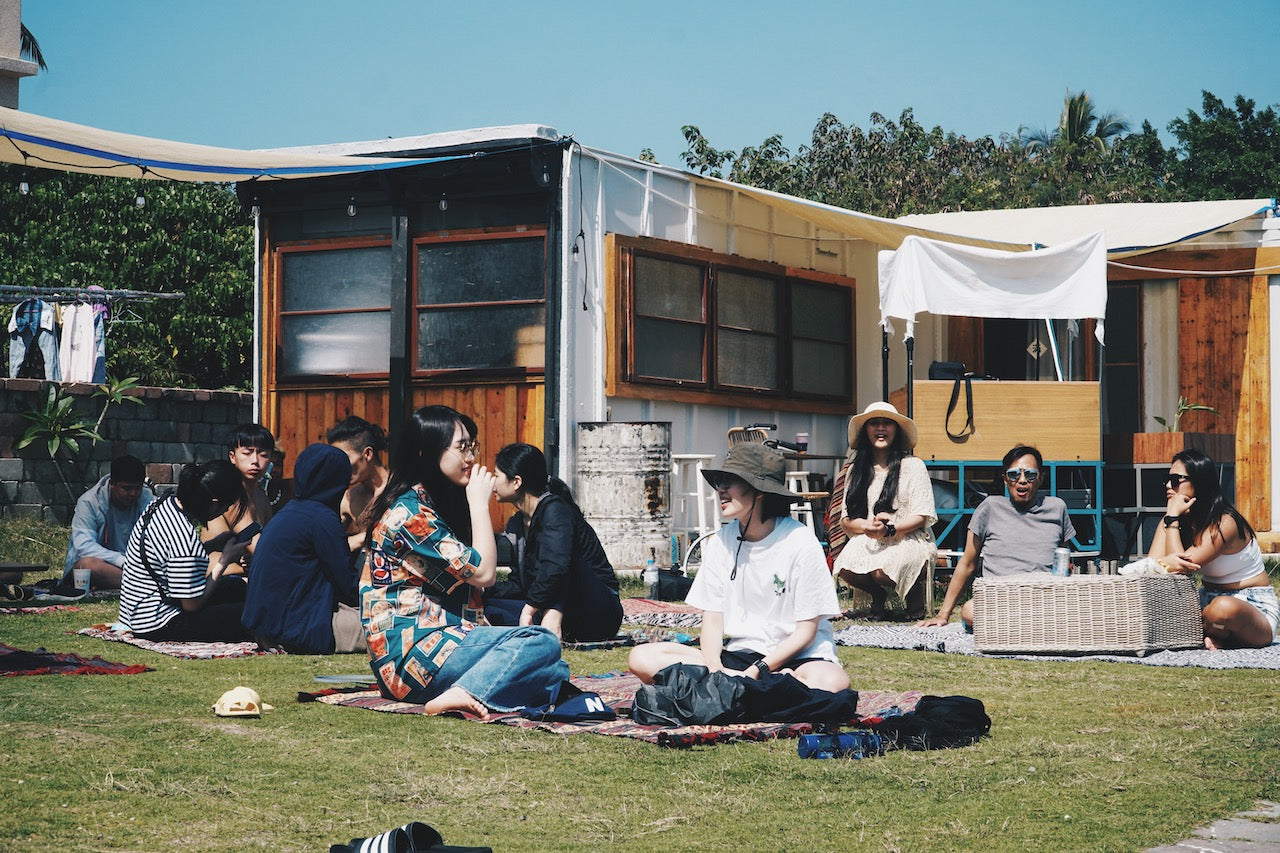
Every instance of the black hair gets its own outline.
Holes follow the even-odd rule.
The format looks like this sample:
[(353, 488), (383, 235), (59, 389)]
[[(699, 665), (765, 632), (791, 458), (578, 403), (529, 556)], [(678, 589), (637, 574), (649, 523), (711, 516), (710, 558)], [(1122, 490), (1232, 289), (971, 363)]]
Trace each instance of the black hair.
[(123, 455), (113, 459), (110, 468), (110, 482), (115, 485), (124, 484), (133, 484), (142, 483), (145, 479), (145, 467), (142, 461), (133, 455)]
[(472, 418), (445, 405), (433, 405), (416, 409), (406, 422), (390, 460), (390, 474), (388, 482), (376, 500), (371, 511), (368, 532), (371, 542), (373, 529), (382, 516), (397, 499), (416, 484), (422, 484), (436, 512), (459, 540), (470, 545), (472, 541), (472, 530), (465, 488), (450, 481), (440, 469), (440, 460), (451, 445), (457, 425), (461, 424), (469, 439), (474, 441), (478, 428)]
[(905, 430), (899, 425), (888, 451), (889, 468), (875, 506), (868, 513), (867, 496), (868, 490), (874, 479), (874, 454), (864, 423), (863, 428), (859, 430), (854, 443), (855, 453), (845, 491), (846, 516), (861, 519), (878, 513), (893, 513), (897, 499), (901, 460), (908, 455)]
[(224, 509), (241, 498), (243, 494), (242, 479), (238, 469), (227, 460), (216, 460), (200, 464), (187, 464), (181, 470), (176, 492), (177, 498), (188, 518), (198, 524), (204, 524), (218, 515), (217, 508), (213, 506), (215, 499)]
[(1024, 456), (1029, 455), (1033, 456), (1036, 461), (1037, 470), (1043, 472), (1043, 459), (1039, 450), (1033, 446), (1023, 445), (1020, 444), (1014, 447), (1004, 455), (1002, 462), (1005, 470), (1017, 460)]
[(513, 443), (503, 447), (495, 457), (495, 467), (509, 478), (518, 476), (522, 479), (521, 493), (539, 496), (549, 492), (576, 506), (571, 490), (561, 479), (549, 476), (546, 458), (542, 451), (535, 446), (525, 443)]
[(326, 442), (330, 444), (346, 444), (359, 451), (369, 446), (376, 454), (385, 451), (387, 446), (385, 433), (381, 427), (357, 416), (351, 415), (339, 422), (326, 432)]
[(254, 423), (239, 424), (233, 431), (228, 442), (228, 451), (234, 452), (241, 447), (270, 451), (274, 450), (276, 445), (274, 437), (270, 431), (260, 424)]
[(1199, 450), (1194, 448), (1181, 451), (1173, 456), (1170, 464), (1181, 461), (1186, 470), (1195, 494), (1195, 500), (1182, 518), (1185, 522), (1179, 525), (1180, 538), (1184, 547), (1190, 547), (1209, 528), (1219, 530), (1223, 518), (1228, 515), (1234, 520), (1244, 541), (1248, 542), (1257, 535), (1249, 523), (1227, 499), (1221, 488), (1216, 467), (1211, 457)]

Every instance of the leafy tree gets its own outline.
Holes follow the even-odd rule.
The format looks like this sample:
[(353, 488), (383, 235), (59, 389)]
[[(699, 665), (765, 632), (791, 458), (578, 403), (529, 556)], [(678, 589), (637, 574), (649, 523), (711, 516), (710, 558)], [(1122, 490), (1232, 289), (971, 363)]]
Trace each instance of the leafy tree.
[(48, 71), (47, 65), (38, 42), (34, 36), (23, 23), (20, 27), (20, 56), (29, 61), (34, 62), (41, 71)]
[[(182, 300), (126, 303), (124, 312), (137, 315), (137, 322), (112, 321), (107, 333), (107, 373), (138, 378), (145, 384), (215, 388), (246, 388), (250, 385), (252, 334), (252, 233), (248, 218), (228, 186), (147, 181), (143, 184), (118, 178), (58, 172), (28, 173), (17, 166), (0, 167), (0, 285), (78, 288), (95, 284), (108, 288), (184, 294)], [(22, 178), (30, 183), (30, 193), (21, 195), (17, 186)], [(134, 204), (140, 187), (145, 191), (145, 207)]]
[(1272, 105), (1258, 111), (1253, 100), (1237, 95), (1232, 109), (1210, 92), (1202, 91), (1202, 115), (1188, 109), (1186, 117), (1173, 120), (1167, 129), (1177, 138), (1180, 156), (1174, 170), (1188, 197), (1197, 200), (1273, 197), (1280, 193), (1280, 116)]

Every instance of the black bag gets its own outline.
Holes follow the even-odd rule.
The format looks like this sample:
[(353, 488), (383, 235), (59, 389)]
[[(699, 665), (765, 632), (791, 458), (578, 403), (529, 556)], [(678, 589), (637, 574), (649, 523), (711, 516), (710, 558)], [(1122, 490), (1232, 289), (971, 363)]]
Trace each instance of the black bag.
[(958, 362), (948, 362), (932, 361), (928, 370), (928, 379), (933, 380), (952, 380), (963, 378), (966, 372), (964, 363)]
[(684, 602), (692, 585), (693, 579), (683, 574), (681, 570), (675, 568), (659, 569), (658, 583), (650, 590), (650, 598), (654, 600)]
[(970, 697), (958, 696), (941, 697), (929, 695), (921, 698), (915, 710), (901, 716), (889, 717), (873, 725), (873, 729), (891, 737), (899, 748), (922, 750), (954, 747), (972, 744), (991, 731), (991, 721), (981, 701)]

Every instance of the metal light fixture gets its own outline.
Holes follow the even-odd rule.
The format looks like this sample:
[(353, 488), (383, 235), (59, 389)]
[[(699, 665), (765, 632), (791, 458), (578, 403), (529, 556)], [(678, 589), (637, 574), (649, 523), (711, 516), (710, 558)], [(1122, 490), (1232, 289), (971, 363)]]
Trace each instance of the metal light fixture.
[(146, 201), (145, 192), (141, 185), (139, 187), (135, 199), (135, 206), (140, 209), (146, 207)]
[(357, 208), (354, 196), (352, 196), (347, 207), (347, 215), (350, 217), (355, 217), (357, 213)]

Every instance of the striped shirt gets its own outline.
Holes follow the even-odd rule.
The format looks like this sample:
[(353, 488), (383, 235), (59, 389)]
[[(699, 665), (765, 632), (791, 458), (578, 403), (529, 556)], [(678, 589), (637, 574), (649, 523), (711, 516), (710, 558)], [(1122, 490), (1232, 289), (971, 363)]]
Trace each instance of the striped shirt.
[[(135, 526), (126, 550), (121, 586), (120, 622), (134, 634), (145, 634), (161, 629), (180, 612), (180, 606), (165, 600), (199, 598), (204, 591), (209, 558), (195, 528), (171, 496), (161, 501), (149, 519), (141, 521)], [(142, 560), (143, 548), (153, 571), (148, 571)], [(155, 576), (165, 585), (163, 591), (157, 586)]]

